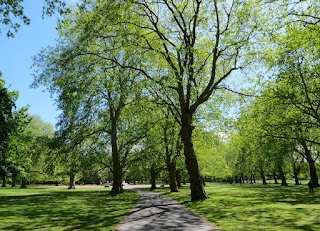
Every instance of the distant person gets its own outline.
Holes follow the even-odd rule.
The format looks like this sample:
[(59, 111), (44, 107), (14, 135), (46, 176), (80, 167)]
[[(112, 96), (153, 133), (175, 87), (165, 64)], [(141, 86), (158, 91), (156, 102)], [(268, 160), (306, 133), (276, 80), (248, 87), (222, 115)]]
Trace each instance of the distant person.
[(314, 189), (312, 181), (310, 180), (308, 184), (309, 189), (309, 193), (314, 193)]

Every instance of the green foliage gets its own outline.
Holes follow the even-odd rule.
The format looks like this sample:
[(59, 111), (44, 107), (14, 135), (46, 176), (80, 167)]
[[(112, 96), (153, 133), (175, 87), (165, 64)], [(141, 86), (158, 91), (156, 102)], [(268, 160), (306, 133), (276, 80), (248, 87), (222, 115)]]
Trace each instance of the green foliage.
[(196, 152), (198, 157), (199, 164), (203, 177), (211, 177), (221, 179), (223, 179), (232, 175), (232, 170), (231, 165), (228, 164), (227, 155), (226, 144), (223, 140), (224, 138), (213, 132), (204, 131), (204, 130), (197, 129), (193, 138)]
[[(19, 29), (22, 23), (26, 25), (30, 25), (30, 20), (26, 14), (25, 16), (24, 8), (23, 4), (24, 0), (4, 0), (0, 2), (0, 34), (4, 32), (6, 33), (7, 37), (14, 37), (14, 35)], [(56, 11), (61, 15), (65, 14), (69, 12), (69, 10), (64, 0), (45, 0), (45, 4), (43, 6), (43, 15), (47, 15), (52, 16)], [(5, 29), (1, 29), (2, 26)]]
[(17, 92), (11, 92), (7, 90), (4, 85), (5, 85), (5, 81), (2, 79), (1, 72), (0, 73), (0, 113), (1, 111), (0, 118), (0, 149), (2, 156), (8, 144), (10, 136), (13, 131), (15, 126), (13, 120), (13, 112), (15, 108), (15, 102), (17, 98)]
[(7, 161), (12, 178), (17, 178), (38, 181), (48, 179), (44, 171), (46, 162), (46, 156), (50, 155), (48, 143), (48, 139), (53, 136), (54, 131), (52, 125), (47, 123), (43, 122), (39, 116), (29, 116), (27, 113), (27, 108), (23, 108), (18, 111), (14, 112), (14, 117), (17, 124), (17, 127), (12, 135), (7, 151)]

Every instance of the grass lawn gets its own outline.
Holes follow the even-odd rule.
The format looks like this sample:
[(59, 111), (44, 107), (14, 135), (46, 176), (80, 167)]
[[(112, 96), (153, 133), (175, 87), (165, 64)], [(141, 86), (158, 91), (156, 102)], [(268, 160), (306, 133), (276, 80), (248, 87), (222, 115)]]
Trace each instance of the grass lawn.
[(137, 203), (139, 196), (136, 192), (126, 191), (123, 195), (113, 196), (109, 195), (110, 189), (101, 186), (93, 187), (79, 187), (74, 190), (67, 190), (66, 186), (52, 187), (34, 187), (26, 189), (12, 188), (0, 188), (0, 230), (94, 230), (113, 230), (115, 227)]
[(307, 186), (295, 186), (283, 187), (271, 185), (253, 185), (247, 184), (243, 185), (210, 183), (204, 188), (210, 197), (206, 201), (190, 202), (190, 191), (187, 186), (183, 187), (179, 193), (170, 193), (167, 188), (155, 190), (173, 198), (200, 214), (208, 220), (214, 223), (223, 230), (279, 230), (283, 231), (302, 230), (320, 230), (320, 189), (315, 189), (315, 194), (309, 194)]

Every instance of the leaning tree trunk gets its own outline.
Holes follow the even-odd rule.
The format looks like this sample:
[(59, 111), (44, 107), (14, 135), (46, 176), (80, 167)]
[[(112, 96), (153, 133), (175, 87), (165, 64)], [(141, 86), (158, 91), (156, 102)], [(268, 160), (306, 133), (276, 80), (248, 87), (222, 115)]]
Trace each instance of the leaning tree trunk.
[(22, 179), (21, 187), (19, 188), (27, 188), (27, 180), (26, 179)]
[(275, 170), (274, 169), (272, 173), (275, 184), (278, 184), (277, 177)]
[(7, 181), (6, 176), (2, 176), (2, 186), (0, 187), (6, 187), (7, 183)]
[(306, 154), (308, 164), (309, 166), (310, 177), (313, 185), (313, 187), (319, 187), (319, 183), (316, 169), (315, 164), (315, 162), (311, 156), (310, 152), (307, 156)]
[(301, 143), (304, 148), (306, 160), (307, 160), (309, 166), (310, 176), (313, 186), (314, 187), (319, 187), (319, 183), (316, 169), (315, 164), (315, 162), (311, 155), (311, 152), (307, 146), (307, 145), (305, 141), (306, 140), (302, 140), (302, 143)]
[(121, 167), (119, 151), (118, 152), (117, 135), (117, 123), (116, 114), (115, 116), (113, 112), (111, 112), (111, 123), (112, 127), (111, 132), (111, 136), (112, 154), (113, 174), (113, 181), (112, 190), (109, 192), (112, 194), (120, 194), (123, 192), (122, 183), (122, 171)]
[(198, 163), (193, 144), (192, 137), (192, 132), (194, 128), (192, 125), (192, 114), (186, 114), (186, 113), (181, 116), (182, 121), (181, 130), (181, 137), (184, 147), (184, 151), (185, 161), (187, 169), (190, 179), (191, 199), (192, 201), (201, 200), (208, 198), (208, 197), (204, 189), (204, 188), (200, 172)]
[(155, 169), (154, 166), (151, 166), (150, 171), (151, 177), (150, 181), (151, 185), (150, 190), (152, 190), (157, 189), (156, 184), (156, 176), (157, 174)]

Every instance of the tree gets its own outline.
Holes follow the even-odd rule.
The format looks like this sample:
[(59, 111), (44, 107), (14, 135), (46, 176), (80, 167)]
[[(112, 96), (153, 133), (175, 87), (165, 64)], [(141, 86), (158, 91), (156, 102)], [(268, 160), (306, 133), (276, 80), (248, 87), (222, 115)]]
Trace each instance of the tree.
[[(155, 158), (160, 162), (153, 165), (151, 171), (155, 174), (159, 173), (163, 169), (167, 170), (171, 192), (178, 192), (178, 187), (176, 175), (177, 168), (176, 167), (177, 163), (177, 159), (181, 157), (181, 153), (182, 149), (181, 139), (179, 135), (179, 126), (170, 113), (166, 108), (156, 108), (159, 106), (155, 104), (154, 112), (159, 119), (158, 120), (149, 132), (147, 137), (145, 141), (146, 151), (157, 157), (150, 159), (153, 163)], [(155, 166), (159, 166), (156, 169)]]
[(5, 81), (1, 77), (1, 71), (0, 74), (0, 175), (2, 178), (2, 187), (6, 187), (6, 176), (10, 173), (8, 169), (7, 156), (7, 150), (10, 142), (11, 136), (15, 129), (16, 125), (14, 117), (15, 102), (17, 98), (17, 92), (10, 92), (4, 87)]
[[(319, 26), (318, 22), (311, 23), (308, 19), (317, 20), (312, 16), (318, 6), (308, 6), (309, 12), (299, 9), (288, 14), (292, 16), (290, 23), (285, 28), (285, 32), (280, 32), (273, 35), (276, 42), (276, 49), (269, 53), (265, 59), (268, 67), (272, 72), (274, 80), (273, 86), (268, 88), (269, 94), (269, 98), (272, 98), (278, 106), (283, 108), (283, 116), (285, 120), (280, 121), (281, 127), (279, 126), (278, 131), (278, 137), (295, 140), (298, 142), (300, 147), (296, 146), (296, 150), (303, 155), (308, 162), (310, 171), (310, 176), (315, 185), (319, 186), (315, 163), (315, 161), (318, 157), (316, 151), (320, 145), (318, 137), (320, 125), (320, 115), (319, 113), (320, 103), (318, 95), (319, 89), (319, 68), (320, 68), (318, 51), (320, 47), (319, 32)], [(279, 131), (282, 128), (283, 132)]]
[[(154, 89), (157, 96), (161, 97), (173, 113), (180, 126), (186, 164), (190, 178), (191, 200), (197, 200), (207, 198), (204, 188), (192, 140), (192, 136), (194, 127), (193, 122), (197, 109), (209, 99), (212, 94), (222, 88), (226, 88), (226, 81), (235, 71), (245, 67), (248, 63), (244, 56), (251, 52), (249, 47), (257, 29), (258, 14), (259, 8), (254, 1), (243, 2), (239, 1), (201, 1), (197, 0), (189, 1), (126, 1), (90, 2), (81, 6), (75, 17), (82, 15), (87, 15), (87, 20), (81, 26), (75, 21), (69, 24), (78, 30), (81, 27), (82, 31), (78, 31), (81, 36), (77, 41), (79, 45), (76, 54), (81, 55), (86, 54), (102, 58), (110, 61), (114, 64), (126, 69), (136, 70), (142, 74), (150, 81), (149, 85)], [(138, 63), (127, 64), (115, 59), (107, 53), (101, 53), (100, 41), (109, 42), (115, 38), (118, 45), (113, 50), (120, 53), (123, 48), (132, 51), (131, 55), (141, 62)], [(96, 44), (95, 50), (85, 48), (89, 44)]]
[[(318, 157), (317, 147), (319, 142), (318, 137), (319, 131), (313, 125), (312, 120), (308, 114), (298, 110), (295, 106), (280, 98), (275, 93), (275, 89), (278, 89), (283, 86), (278, 84), (277, 79), (266, 86), (261, 97), (252, 102), (250, 110), (246, 109), (243, 118), (245, 118), (242, 124), (247, 129), (248, 133), (252, 133), (260, 140), (257, 146), (260, 149), (264, 147), (263, 153), (267, 155), (260, 155), (258, 159), (261, 167), (267, 158), (268, 159), (267, 163), (273, 163), (273, 170), (276, 170), (285, 182), (285, 176), (283, 172), (285, 164), (291, 159), (292, 155), (299, 153), (309, 164), (310, 176), (315, 185), (317, 185), (318, 179), (315, 165), (315, 161)], [(260, 156), (264, 158), (262, 160)]]
[[(21, 23), (28, 25), (30, 24), (30, 19), (25, 15), (24, 8), (23, 4), (24, 0), (17, 0), (9, 1), (5, 0), (0, 2), (0, 26), (4, 25), (5, 34), (6, 32), (7, 37), (14, 37), (14, 34), (20, 29)], [(51, 16), (56, 10), (61, 14), (64, 14), (68, 12), (68, 10), (65, 2), (61, 0), (45, 0), (45, 4), (43, 7), (43, 14)], [(0, 34), (3, 33), (3, 29), (0, 28)]]
[[(143, 80), (138, 72), (133, 70), (121, 68), (100, 57), (94, 57), (90, 55), (76, 55), (79, 50), (78, 45), (74, 41), (78, 39), (78, 32), (68, 27), (69, 20), (67, 20), (60, 25), (60, 33), (63, 38), (56, 48), (49, 48), (45, 50), (35, 58), (35, 63), (38, 67), (38, 73), (35, 80), (35, 85), (41, 84), (46, 85), (51, 92), (57, 93), (58, 97), (58, 106), (63, 112), (60, 119), (60, 123), (61, 131), (75, 146), (79, 145), (88, 138), (93, 137), (98, 137), (111, 152), (112, 156), (112, 162), (113, 184), (111, 193), (116, 194), (122, 193), (122, 179), (128, 163), (132, 162), (129, 156), (135, 152), (135, 148), (141, 139), (145, 136), (149, 126), (151, 118), (145, 115), (149, 112), (147, 107), (141, 106), (140, 101), (147, 96), (142, 93), (143, 85)], [(130, 56), (130, 52), (123, 50), (121, 54), (113, 53), (111, 48), (117, 44), (105, 44), (101, 43), (98, 45), (116, 59), (131, 66), (136, 60)], [(97, 44), (89, 44), (86, 49), (96, 49)], [(79, 21), (88, 19), (80, 17)], [(71, 135), (71, 140), (67, 137)]]

